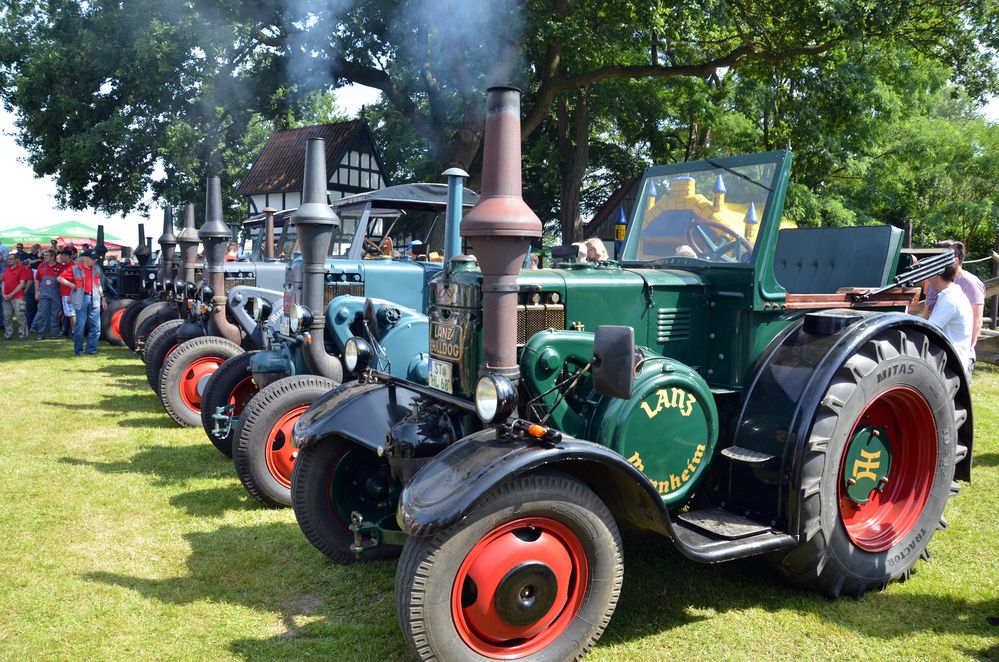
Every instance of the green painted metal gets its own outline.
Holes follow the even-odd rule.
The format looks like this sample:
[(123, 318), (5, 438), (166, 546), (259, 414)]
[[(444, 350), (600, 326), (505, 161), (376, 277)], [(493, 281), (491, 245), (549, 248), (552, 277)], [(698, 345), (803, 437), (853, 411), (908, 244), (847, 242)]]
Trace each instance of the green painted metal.
[(868, 503), (873, 490), (882, 491), (887, 484), (891, 463), (890, 439), (888, 439), (886, 428), (879, 426), (864, 426), (857, 430), (850, 441), (845, 454), (842, 474), (843, 490), (852, 501), (858, 504)]

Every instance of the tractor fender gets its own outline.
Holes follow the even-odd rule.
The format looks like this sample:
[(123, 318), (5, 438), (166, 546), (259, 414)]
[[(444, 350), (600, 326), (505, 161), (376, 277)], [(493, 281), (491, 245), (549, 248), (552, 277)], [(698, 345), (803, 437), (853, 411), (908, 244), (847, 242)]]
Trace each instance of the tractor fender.
[(385, 445), (387, 435), (392, 426), (410, 414), (413, 408), (413, 403), (421, 394), (397, 384), (351, 382), (342, 385), (323, 395), (299, 418), (294, 431), (294, 443), (301, 450), (334, 437), (345, 439), (376, 452)]
[(277, 309), (283, 301), (283, 292), (252, 286), (237, 286), (230, 289), (227, 293), (227, 310), (242, 329), (246, 336), (250, 338), (255, 347), (259, 349), (265, 347), (265, 339), (262, 330), (257, 323), (247, 312), (245, 307), (247, 302), (253, 297), (260, 297), (271, 303), (272, 308)]
[(670, 517), (659, 494), (646, 477), (619, 454), (603, 446), (564, 435), (557, 444), (545, 444), (529, 442), (491, 428), (468, 436), (445, 449), (420, 469), (401, 493), (397, 515), (398, 523), (410, 536), (431, 536), (464, 518), (493, 490), (501, 484), (520, 475), (543, 469), (555, 469), (572, 475), (590, 486), (607, 505), (617, 520), (673, 538)]
[[(936, 327), (921, 318), (903, 313), (880, 313), (860, 310), (834, 311), (812, 313), (773, 341), (754, 367), (744, 395), (742, 407), (734, 427), (733, 446), (773, 457), (768, 461), (734, 468), (733, 481), (736, 491), (730, 498), (742, 509), (787, 525), (787, 530), (794, 534), (800, 526), (798, 519), (801, 473), (808, 439), (823, 395), (846, 360), (874, 337), (894, 329), (915, 329), (944, 350), (949, 364), (960, 365), (958, 355), (951, 344)], [(957, 464), (955, 476), (970, 481), (973, 434), (970, 387), (964, 370), (958, 370), (959, 384), (954, 400), (967, 411), (967, 419), (958, 431), (958, 443), (967, 447), (967, 456)], [(853, 321), (837, 331), (817, 332), (808, 322), (823, 318), (849, 317)]]

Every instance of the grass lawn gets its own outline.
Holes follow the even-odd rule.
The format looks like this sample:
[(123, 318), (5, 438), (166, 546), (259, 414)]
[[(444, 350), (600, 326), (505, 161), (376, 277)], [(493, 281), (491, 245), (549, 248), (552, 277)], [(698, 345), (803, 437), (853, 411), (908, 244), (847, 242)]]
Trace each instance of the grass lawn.
[[(123, 349), (103, 347), (98, 358), (74, 358), (68, 342), (0, 343), (0, 403), (7, 442), (0, 450), (5, 476), (0, 485), (0, 659), (152, 659), (159, 660), (274, 659), (393, 660), (409, 658), (393, 614), (393, 562), (334, 567), (305, 541), (290, 510), (266, 510), (244, 492), (228, 461), (209, 444), (200, 429), (179, 429), (166, 416), (146, 383), (142, 364)], [(682, 559), (663, 539), (627, 538), (625, 585), (615, 617), (590, 660), (866, 659), (999, 659), (999, 627), (987, 623), (988, 616), (999, 616), (999, 384), (999, 370), (986, 367), (975, 375), (975, 477), (947, 507), (950, 530), (938, 532), (929, 546), (933, 556), (909, 581), (863, 598), (833, 601), (785, 586), (755, 559), (706, 568)]]

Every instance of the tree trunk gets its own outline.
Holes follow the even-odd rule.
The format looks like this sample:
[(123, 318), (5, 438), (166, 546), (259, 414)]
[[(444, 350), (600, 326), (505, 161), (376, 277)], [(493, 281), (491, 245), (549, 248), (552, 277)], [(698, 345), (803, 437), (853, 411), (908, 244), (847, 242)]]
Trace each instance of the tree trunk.
[(589, 138), (588, 98), (587, 93), (581, 90), (576, 95), (575, 117), (573, 118), (568, 96), (564, 94), (557, 106), (557, 123), (560, 179), (560, 218), (563, 245), (580, 240), (582, 227), (580, 216), (580, 191), (588, 160)]

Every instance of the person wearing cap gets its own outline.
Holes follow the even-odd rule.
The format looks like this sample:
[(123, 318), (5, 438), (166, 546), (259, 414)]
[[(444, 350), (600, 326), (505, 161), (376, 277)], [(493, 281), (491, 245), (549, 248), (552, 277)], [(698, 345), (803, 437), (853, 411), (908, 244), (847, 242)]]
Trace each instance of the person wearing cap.
[(59, 334), (59, 320), (58, 316), (61, 306), (60, 286), (58, 278), (63, 268), (56, 262), (54, 252), (48, 249), (43, 252), (43, 261), (35, 271), (35, 297), (37, 304), (36, 326), (37, 330), (37, 340), (43, 340), (48, 336), (54, 338)]
[[(81, 255), (80, 263), (65, 270), (59, 275), (59, 283), (70, 287), (72, 291), (70, 298), (76, 313), (77, 319), (74, 335), (74, 349), (77, 356), (84, 354), (95, 355), (100, 334), (100, 313), (105, 304), (101, 283), (103, 276), (99, 267), (95, 264), (96, 254), (91, 250), (84, 250)], [(86, 347), (83, 342), (85, 332), (87, 336)]]
[[(67, 327), (63, 334), (65, 336), (71, 336), (75, 335), (76, 312), (70, 301), (70, 296), (72, 288), (57, 277), (57, 282), (59, 282), (60, 296), (63, 316)], [(60, 278), (67, 268), (71, 268), (73, 264), (70, 252), (64, 249), (56, 255)]]
[(28, 282), (32, 278), (30, 270), (22, 265), (16, 253), (10, 253), (7, 262), (7, 267), (4, 271), (2, 279), (3, 314), (5, 330), (5, 339), (11, 340), (13, 336), (13, 320), (16, 316), (21, 340), (26, 340), (28, 335), (28, 324), (25, 316), (24, 297)]
[(24, 250), (24, 246), (23, 243), (17, 243), (15, 251), (20, 261), (22, 266), (26, 265), (30, 258), (30, 254)]

